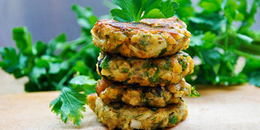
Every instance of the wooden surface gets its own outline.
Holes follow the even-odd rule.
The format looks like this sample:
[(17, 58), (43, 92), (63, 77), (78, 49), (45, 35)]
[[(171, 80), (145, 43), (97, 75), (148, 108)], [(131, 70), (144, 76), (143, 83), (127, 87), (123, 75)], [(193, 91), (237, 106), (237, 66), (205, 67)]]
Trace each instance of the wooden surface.
[[(185, 99), (189, 109), (189, 114), (188, 118), (173, 129), (178, 130), (224, 130), (260, 130), (260, 88), (243, 84), (242, 86), (235, 86), (226, 88), (220, 87), (201, 87), (198, 89), (202, 96), (198, 98), (193, 98), (187, 97)], [(49, 103), (59, 95), (59, 92), (42, 92), (38, 93), (9, 94), (0, 94), (0, 129), (64, 129), (89, 129), (104, 130), (107, 128), (99, 122), (94, 114), (88, 107), (84, 114), (84, 118), (80, 127), (75, 126), (71, 123), (65, 124), (61, 121), (59, 116), (57, 116), (50, 112)]]

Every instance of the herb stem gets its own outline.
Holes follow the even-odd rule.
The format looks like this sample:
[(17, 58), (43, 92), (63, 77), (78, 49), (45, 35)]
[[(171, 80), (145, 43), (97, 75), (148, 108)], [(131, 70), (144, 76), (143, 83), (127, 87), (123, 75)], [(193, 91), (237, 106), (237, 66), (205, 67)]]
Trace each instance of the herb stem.
[(76, 39), (72, 41), (67, 42), (65, 43), (66, 45), (65, 47), (59, 48), (59, 49), (63, 50), (59, 53), (61, 54), (66, 53), (67, 49), (70, 48), (72, 47), (70, 46), (77, 46), (84, 43), (88, 43), (88, 40), (89, 38), (83, 35), (81, 36)]
[[(64, 84), (73, 73), (74, 69), (73, 71), (73, 68), (71, 68), (66, 75), (62, 78), (58, 84), (58, 90), (60, 90), (62, 85)], [(77, 54), (68, 60), (67, 63), (71, 64), (71, 63), (77, 59), (78, 57), (82, 56), (82, 53), (89, 47), (86, 45), (78, 52), (77, 53)]]
[(66, 44), (70, 45), (73, 44), (78, 44), (83, 43), (87, 41), (87, 37), (85, 36), (81, 36), (76, 39), (72, 41), (67, 42)]
[(85, 50), (86, 52), (87, 47), (88, 48), (90, 47), (86, 45), (82, 48), (81, 49), (80, 51), (75, 54), (77, 55), (75, 55), (67, 61), (69, 64), (76, 60), (78, 57), (82, 56), (82, 54)]
[(225, 43), (224, 41), (225, 48), (225, 52), (229, 51), (228, 50), (228, 45), (229, 37), (229, 33), (231, 25), (231, 24), (228, 20), (227, 23), (225, 36)]
[(260, 62), (260, 57), (249, 54), (238, 50), (233, 49), (232, 52), (236, 54), (244, 57), (247, 58), (255, 60), (259, 60)]
[(253, 17), (251, 16), (250, 15), (252, 15), (254, 12), (254, 5), (256, 5), (257, 0), (254, 0), (253, 2), (249, 13), (249, 16), (246, 16), (242, 23), (237, 32), (245, 31), (246, 29), (251, 27), (252, 25), (253, 24), (247, 21), (251, 18), (249, 17)]
[(239, 49), (239, 50), (246, 51), (248, 53), (256, 55), (260, 55), (260, 51), (258, 50), (260, 50), (260, 46), (259, 45), (249, 44), (241, 43)]
[(58, 88), (55, 89), (57, 90), (61, 90), (62, 89), (62, 85), (68, 80), (73, 73), (74, 69), (72, 67), (68, 72), (60, 81), (57, 86)]
[(216, 38), (216, 41), (219, 41), (225, 38), (226, 38), (227, 34), (226, 36), (226, 33), (222, 35), (221, 36)]
[(225, 46), (224, 46), (220, 44), (216, 44), (216, 46), (220, 48), (225, 49)]

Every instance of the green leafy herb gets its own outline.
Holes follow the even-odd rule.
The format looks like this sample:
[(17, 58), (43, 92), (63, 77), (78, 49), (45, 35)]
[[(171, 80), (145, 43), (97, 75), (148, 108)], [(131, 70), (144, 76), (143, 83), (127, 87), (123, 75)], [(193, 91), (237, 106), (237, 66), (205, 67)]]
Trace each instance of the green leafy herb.
[(133, 75), (132, 74), (131, 71), (128, 75), (129, 76)]
[(194, 86), (192, 86), (191, 91), (190, 97), (200, 97), (200, 94), (196, 91), (196, 87)]
[(97, 18), (93, 13), (90, 7), (86, 8), (81, 7), (77, 5), (73, 5), (73, 9), (78, 17), (78, 22), (82, 29), (82, 35), (78, 38), (71, 41), (67, 41), (66, 35), (62, 33), (55, 38), (46, 43), (38, 41), (33, 45), (31, 35), (26, 27), (19, 27), (13, 29), (13, 38), (15, 42), (17, 47), (17, 52), (13, 47), (8, 47), (0, 48), (0, 54), (2, 58), (2, 61), (0, 61), (0, 67), (7, 72), (14, 75), (15, 78), (28, 77), (29, 81), (25, 85), (25, 90), (29, 92), (36, 91), (40, 91), (59, 90), (67, 85), (69, 81), (72, 77), (74, 73), (78, 73), (89, 76), (91, 78), (96, 80), (100, 78), (95, 72), (96, 68), (94, 63), (97, 62), (97, 57), (100, 51), (92, 42), (90, 31), (96, 22)]
[(190, 17), (194, 16), (194, 12), (195, 8), (194, 10), (191, 0), (175, 0), (179, 5), (178, 11), (177, 9), (176, 12), (177, 16), (181, 18), (181, 20), (185, 21), (186, 22)]
[(260, 70), (253, 72), (249, 75), (249, 83), (251, 84), (259, 87), (260, 85), (260, 79), (259, 81), (260, 77)]
[(162, 124), (164, 120), (164, 117), (162, 120), (157, 123), (157, 127), (160, 127)]
[(165, 64), (160, 68), (167, 70), (171, 70), (172, 69), (171, 60), (167, 60), (166, 64)]
[(96, 80), (92, 79), (89, 78), (91, 77), (83, 76), (78, 76), (76, 77), (72, 79), (71, 79), (69, 83), (72, 88), (81, 88), (85, 90), (86, 91), (84, 91), (86, 95), (93, 93), (95, 93)]
[(132, 116), (135, 118), (137, 118), (143, 115), (144, 114), (140, 114), (136, 116)]
[(66, 88), (63, 88), (59, 97), (54, 100), (50, 103), (50, 107), (52, 107), (52, 111), (58, 115), (60, 114), (63, 122), (66, 123), (68, 118), (75, 124), (79, 126), (82, 118), (83, 118), (83, 116), (82, 112), (86, 111), (85, 110), (85, 107), (84, 107), (86, 99), (86, 96), (77, 92), (70, 88), (64, 87)]
[(163, 48), (165, 49), (162, 49), (158, 56), (159, 57), (163, 55), (163, 54), (167, 52), (167, 48)]
[(185, 58), (181, 59), (180, 61), (178, 61), (180, 65), (181, 63), (182, 68), (182, 72), (183, 71), (187, 69), (187, 65), (186, 64), (187, 62)]
[[(85, 112), (85, 108), (84, 105), (86, 105), (87, 101), (87, 95), (93, 93), (95, 93), (95, 89), (96, 81), (86, 76), (78, 76), (74, 78), (69, 81), (71, 87), (64, 87), (61, 91), (61, 93), (59, 97), (54, 100), (50, 103), (50, 107), (52, 107), (52, 112), (56, 113), (58, 115), (60, 114), (63, 122), (66, 123), (68, 118), (75, 124), (79, 126), (82, 118), (83, 118), (83, 116), (82, 112)], [(83, 92), (84, 92), (84, 94), (80, 93)]]
[(95, 23), (96, 23), (98, 19), (94, 14), (91, 8), (89, 7), (85, 8), (77, 5), (73, 5), (72, 7), (73, 11), (77, 14), (78, 18), (77, 20), (78, 24), (82, 27), (83, 31), (84, 34), (85, 32), (87, 36), (91, 36), (90, 31)]
[(156, 115), (155, 117), (150, 120), (154, 121), (157, 117)]
[[(186, 77), (187, 82), (194, 84), (205, 84), (228, 85), (233, 85), (247, 82), (251, 80), (250, 84), (258, 85), (253, 81), (257, 80), (258, 76), (251, 76), (253, 72), (258, 70), (260, 61), (260, 54), (258, 50), (260, 49), (260, 38), (259, 40), (260, 32), (250, 29), (252, 25), (255, 21), (254, 17), (260, 5), (259, 0), (255, 0), (252, 2), (252, 6), (249, 6), (249, 2), (245, 0), (219, 0), (215, 1), (205, 0), (200, 0), (198, 4), (202, 9), (202, 11), (196, 11), (191, 5), (191, 1), (177, 0), (180, 5), (180, 9), (176, 11), (178, 16), (186, 22), (188, 29), (193, 35), (191, 38), (190, 46), (186, 51), (193, 57), (198, 57), (202, 63), (195, 66), (195, 73)], [(185, 15), (180, 11), (184, 11), (188, 12), (188, 8), (193, 8), (192, 15)], [(242, 57), (246, 58), (246, 62), (245, 67), (238, 62)], [(242, 71), (238, 71), (236, 66), (243, 68)], [(235, 22), (240, 23), (238, 27), (234, 22)], [(247, 69), (251, 67), (253, 69)]]
[(124, 73), (128, 73), (129, 71), (130, 70), (126, 68), (122, 68), (121, 71)]
[(108, 63), (110, 60), (112, 58), (108, 55), (106, 55), (102, 61), (102, 64), (101, 62), (100, 67), (104, 69), (108, 69)]
[(158, 83), (159, 81), (160, 68), (158, 66), (155, 68), (157, 68), (156, 72), (154, 74), (150, 79), (149, 77), (149, 81), (152, 83)]
[(169, 120), (170, 125), (171, 124), (177, 124), (178, 123), (178, 119), (177, 116), (175, 116), (173, 117)]
[(171, 17), (175, 14), (175, 10), (178, 8), (178, 4), (177, 3), (170, 0), (113, 0), (112, 2), (120, 8), (111, 9), (111, 14), (114, 19), (121, 22), (133, 22), (131, 21), (139, 22), (141, 19), (146, 18), (167, 18)]
[(119, 118), (121, 114), (120, 111), (117, 116), (117, 118)]
[(151, 60), (148, 59), (142, 66), (142, 68), (146, 68), (149, 69), (153, 67), (152, 64)]

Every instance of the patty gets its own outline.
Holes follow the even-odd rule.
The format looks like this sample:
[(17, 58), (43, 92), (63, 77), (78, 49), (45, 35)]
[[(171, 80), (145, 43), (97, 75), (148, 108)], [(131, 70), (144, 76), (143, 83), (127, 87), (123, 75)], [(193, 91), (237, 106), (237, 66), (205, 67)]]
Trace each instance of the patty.
[(97, 21), (95, 25), (91, 31), (93, 38), (93, 43), (103, 51), (111, 53), (119, 53), (124, 56), (128, 57), (149, 58), (155, 58), (174, 54), (184, 49), (187, 49), (189, 45), (191, 34), (186, 28), (186, 24), (176, 17), (172, 17), (165, 19), (144, 19), (137, 23), (135, 22), (118, 22), (114, 20), (101, 20)]
[(169, 85), (162, 87), (161, 86), (155, 87), (141, 87), (138, 85), (126, 85), (119, 83), (112, 82), (108, 80), (104, 79), (102, 79), (97, 82), (96, 91), (99, 96), (105, 104), (116, 103), (125, 103), (134, 106), (143, 106), (160, 107), (164, 107), (169, 104), (171, 104), (183, 102), (182, 98), (183, 96), (187, 96), (191, 94), (191, 85), (189, 84), (183, 79), (180, 83), (176, 84)]
[(138, 107), (134, 107), (129, 105), (119, 104), (120, 103), (115, 104), (111, 104), (107, 105), (103, 103), (101, 99), (94, 94), (88, 96), (89, 104), (88, 104), (90, 108), (94, 111), (100, 121), (107, 125), (109, 129), (113, 129), (118, 128), (125, 130), (142, 129), (148, 129), (146, 130), (160, 128), (172, 127), (179, 123), (180, 121), (185, 120), (188, 114), (187, 107), (185, 103), (181, 103), (172, 105), (168, 105), (167, 107), (163, 108), (158, 108)]
[(193, 73), (194, 65), (192, 58), (188, 54), (183, 52), (179, 52), (179, 53), (169, 56), (158, 58), (149, 59), (131, 58), (124, 57), (119, 55), (115, 55), (106, 53), (100, 53), (98, 58), (99, 62), (97, 64), (97, 70), (99, 75), (111, 80), (125, 83), (126, 84), (130, 84), (137, 83), (142, 86), (154, 86), (159, 85), (163, 86), (167, 84), (176, 84), (180, 82), (187, 74)]

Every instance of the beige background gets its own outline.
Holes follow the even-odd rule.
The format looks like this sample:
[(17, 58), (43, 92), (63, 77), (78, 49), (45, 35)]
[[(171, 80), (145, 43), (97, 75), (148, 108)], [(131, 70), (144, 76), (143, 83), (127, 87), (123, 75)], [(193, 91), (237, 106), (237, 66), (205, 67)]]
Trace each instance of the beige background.
[(0, 95), (3, 94), (21, 93), (22, 93), (26, 92), (24, 90), (24, 82), (25, 84), (28, 80), (28, 78), (26, 77), (19, 79), (16, 80), (13, 76), (14, 75), (11, 75), (5, 72), (0, 68)]

